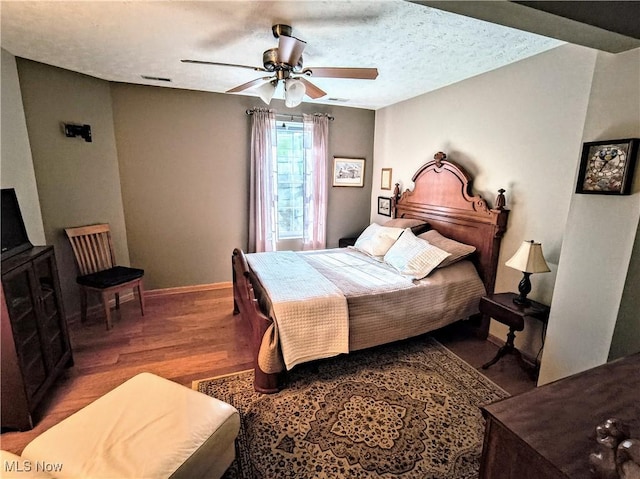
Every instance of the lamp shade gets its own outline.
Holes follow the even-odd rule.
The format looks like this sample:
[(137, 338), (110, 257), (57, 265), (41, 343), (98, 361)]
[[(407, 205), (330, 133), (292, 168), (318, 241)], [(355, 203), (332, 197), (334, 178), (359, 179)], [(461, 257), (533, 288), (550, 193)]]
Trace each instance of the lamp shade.
[(302, 101), (305, 94), (306, 90), (305, 86), (303, 82), (297, 79), (286, 79), (285, 82), (285, 103), (286, 107), (292, 108), (298, 106)]
[(264, 84), (257, 88), (256, 87), (256, 91), (262, 100), (268, 105), (273, 97), (276, 90), (277, 85), (277, 81), (271, 81)]
[(515, 253), (505, 264), (507, 266), (526, 273), (538, 273), (549, 272), (550, 270), (543, 255), (541, 244), (532, 241), (524, 241)]

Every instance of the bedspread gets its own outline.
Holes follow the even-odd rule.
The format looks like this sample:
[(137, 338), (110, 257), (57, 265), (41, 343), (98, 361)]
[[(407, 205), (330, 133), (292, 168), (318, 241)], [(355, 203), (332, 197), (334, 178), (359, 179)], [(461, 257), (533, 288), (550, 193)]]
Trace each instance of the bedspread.
[[(445, 268), (434, 270), (428, 277), (418, 281), (414, 281), (397, 273), (392, 267), (355, 250), (342, 248), (316, 251), (268, 253), (288, 258), (300, 257), (308, 264), (299, 267), (305, 272), (296, 279), (285, 278), (285, 273), (276, 266), (266, 275), (253, 269), (255, 254), (248, 254), (247, 258), (269, 300), (261, 302), (264, 312), (275, 321), (264, 336), (258, 356), (259, 367), (266, 373), (276, 373), (283, 370), (282, 357), (286, 345), (281, 345), (280, 328), (286, 326), (279, 315), (275, 299), (270, 290), (274, 288), (283, 288), (288, 291), (280, 292), (285, 297), (305, 287), (313, 290), (307, 275), (321, 275), (345, 297), (348, 310), (348, 347), (346, 352), (359, 350), (423, 334), (477, 313), (480, 298), (485, 294), (485, 288), (473, 264), (469, 261), (464, 260)], [(340, 335), (341, 347), (344, 348), (344, 329), (337, 331)], [(314, 338), (302, 339), (303, 344), (313, 345)], [(317, 312), (320, 318), (326, 313), (322, 310)], [(284, 280), (284, 284), (275, 284)]]
[(332, 249), (328, 250), (307, 251), (298, 253), (317, 270), (337, 286), (347, 298), (364, 295), (368, 295), (411, 288), (413, 284), (412, 279), (399, 274), (388, 265), (352, 249)]
[(301, 363), (349, 352), (348, 308), (345, 296), (334, 284), (312, 267), (299, 254), (284, 251), (275, 253), (270, 252), (247, 255), (247, 261), (269, 295), (272, 301), (275, 322), (271, 340), (279, 344), (285, 365), (288, 370)]

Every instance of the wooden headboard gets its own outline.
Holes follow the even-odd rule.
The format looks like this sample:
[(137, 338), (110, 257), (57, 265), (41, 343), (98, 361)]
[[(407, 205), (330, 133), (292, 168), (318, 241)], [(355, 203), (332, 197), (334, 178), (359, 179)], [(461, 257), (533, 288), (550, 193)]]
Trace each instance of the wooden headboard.
[(501, 240), (506, 229), (509, 210), (505, 209), (504, 189), (500, 189), (493, 209), (489, 208), (485, 200), (470, 193), (472, 180), (464, 169), (452, 162), (446, 160), (446, 154), (438, 151), (433, 160), (420, 167), (413, 177), (414, 187), (412, 191), (408, 189), (400, 195), (399, 184), (396, 184), (392, 201), (393, 217), (402, 218), (415, 218), (424, 220), (444, 236), (477, 247), (472, 258), (489, 294), (494, 292), (496, 273)]

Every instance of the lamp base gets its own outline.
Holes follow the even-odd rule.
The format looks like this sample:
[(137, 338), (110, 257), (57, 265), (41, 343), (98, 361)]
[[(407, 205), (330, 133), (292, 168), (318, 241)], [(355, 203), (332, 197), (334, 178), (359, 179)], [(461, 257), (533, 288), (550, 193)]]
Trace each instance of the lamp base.
[(523, 277), (518, 286), (519, 296), (513, 299), (514, 303), (521, 306), (529, 306), (531, 303), (527, 296), (531, 290), (531, 283), (529, 277), (531, 273), (523, 272)]
[(527, 307), (531, 305), (531, 301), (528, 298), (520, 296), (516, 296), (518, 297), (513, 298), (513, 303), (518, 305), (520, 306)]

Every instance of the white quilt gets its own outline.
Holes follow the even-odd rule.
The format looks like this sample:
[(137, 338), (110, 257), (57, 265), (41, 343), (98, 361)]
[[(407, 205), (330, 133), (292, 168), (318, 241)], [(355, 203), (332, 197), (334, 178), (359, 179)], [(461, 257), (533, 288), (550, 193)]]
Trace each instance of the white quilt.
[(349, 352), (349, 321), (347, 301), (342, 292), (330, 281), (311, 266), (295, 252), (268, 252), (247, 255), (247, 261), (252, 269), (260, 279), (271, 299), (275, 315), (277, 334), (286, 368), (288, 370), (301, 363)]

